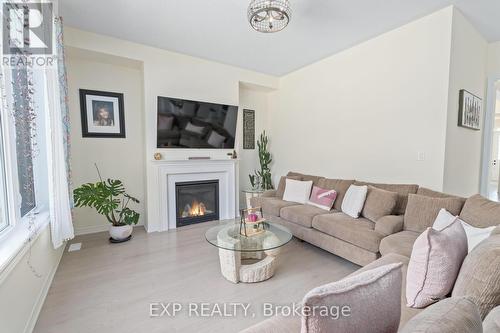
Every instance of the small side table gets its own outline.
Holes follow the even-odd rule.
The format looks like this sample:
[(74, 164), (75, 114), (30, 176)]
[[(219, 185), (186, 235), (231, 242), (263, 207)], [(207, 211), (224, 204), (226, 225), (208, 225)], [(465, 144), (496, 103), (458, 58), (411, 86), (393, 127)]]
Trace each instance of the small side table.
[(246, 207), (248, 208), (252, 208), (251, 206), (250, 199), (254, 197), (260, 197), (264, 191), (265, 190), (255, 190), (251, 189), (249, 190), (242, 190), (242, 191), (245, 195), (246, 203)]

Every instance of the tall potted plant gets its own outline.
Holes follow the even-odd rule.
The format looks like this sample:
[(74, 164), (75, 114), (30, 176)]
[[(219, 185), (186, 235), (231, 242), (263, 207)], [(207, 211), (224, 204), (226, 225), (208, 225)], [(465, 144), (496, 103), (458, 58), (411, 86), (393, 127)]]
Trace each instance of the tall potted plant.
[(84, 184), (74, 190), (75, 207), (89, 207), (93, 208), (100, 214), (104, 216), (111, 225), (109, 231), (111, 237), (110, 241), (119, 242), (129, 240), (131, 236), (133, 228), (138, 222), (140, 214), (127, 206), (130, 202), (139, 203), (139, 200), (126, 193), (124, 185), (121, 180), (109, 179), (103, 181), (98, 170), (100, 182)]
[(257, 141), (259, 158), (260, 169), (255, 172), (260, 179), (261, 185), (262, 190), (269, 190), (274, 189), (272, 182), (272, 178), (271, 174), (270, 165), (272, 161), (272, 156), (268, 149), (268, 138), (264, 130)]

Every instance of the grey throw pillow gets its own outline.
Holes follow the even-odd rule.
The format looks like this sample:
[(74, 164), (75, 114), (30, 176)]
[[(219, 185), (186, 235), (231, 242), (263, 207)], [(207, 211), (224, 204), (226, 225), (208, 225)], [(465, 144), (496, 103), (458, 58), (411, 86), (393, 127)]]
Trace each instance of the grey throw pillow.
[(500, 304), (500, 235), (493, 235), (479, 244), (472, 252), (468, 254), (463, 263), (453, 289), (452, 296), (465, 296), (470, 298), (478, 305), (482, 319), (496, 306)]
[(395, 208), (397, 203), (398, 197), (398, 193), (384, 190), (372, 186), (368, 186), (368, 191), (365, 203), (362, 212), (362, 216), (367, 218), (374, 222), (378, 221), (381, 217), (393, 214)]
[[(373, 333), (388, 333), (397, 332), (400, 320), (401, 310), (402, 262), (383, 266), (357, 274), (336, 282), (317, 287), (306, 294), (303, 301), (304, 309), (309, 309), (309, 313), (303, 316), (301, 333), (335, 332), (350, 333), (368, 332)], [(323, 314), (318, 310), (322, 308), (331, 309), (337, 309), (338, 316), (330, 314)], [(314, 314), (311, 309), (318, 309)], [(347, 306), (348, 310), (344, 311)]]
[(406, 324), (400, 332), (401, 333), (482, 333), (482, 324), (480, 315), (477, 307), (474, 302), (469, 299), (462, 297), (454, 297), (445, 299), (428, 307), (410, 320)]

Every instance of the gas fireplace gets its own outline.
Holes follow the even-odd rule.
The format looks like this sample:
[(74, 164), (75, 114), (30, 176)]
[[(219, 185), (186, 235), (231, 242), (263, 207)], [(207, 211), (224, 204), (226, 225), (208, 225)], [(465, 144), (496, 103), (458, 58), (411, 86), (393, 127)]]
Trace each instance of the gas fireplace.
[(205, 181), (176, 182), (176, 226), (179, 227), (208, 221), (219, 220), (219, 180), (207, 180)]

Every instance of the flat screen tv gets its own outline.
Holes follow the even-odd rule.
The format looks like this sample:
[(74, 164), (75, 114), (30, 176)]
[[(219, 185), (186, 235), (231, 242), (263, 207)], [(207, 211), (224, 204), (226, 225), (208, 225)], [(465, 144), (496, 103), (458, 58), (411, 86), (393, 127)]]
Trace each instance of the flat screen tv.
[(157, 148), (195, 148), (218, 149), (234, 149), (236, 128), (238, 112), (238, 106), (225, 105), (196, 101), (165, 97), (158, 97), (157, 137)]

